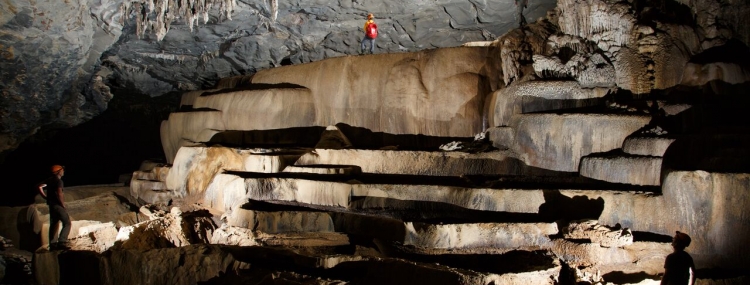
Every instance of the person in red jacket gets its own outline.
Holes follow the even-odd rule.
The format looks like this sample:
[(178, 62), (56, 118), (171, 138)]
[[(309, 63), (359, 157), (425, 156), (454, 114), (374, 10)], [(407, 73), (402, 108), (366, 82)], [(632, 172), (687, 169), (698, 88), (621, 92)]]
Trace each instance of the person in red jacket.
[[(65, 206), (63, 190), (63, 182), (61, 179), (65, 173), (64, 167), (60, 165), (53, 165), (51, 170), (53, 175), (39, 184), (37, 186), (42, 197), (46, 199), (49, 210), (50, 217), (49, 234), (49, 249), (69, 249), (68, 240), (68, 236), (71, 229), (71, 221)], [(62, 222), (62, 228), (58, 236), (58, 222)], [(45, 187), (49, 187), (46, 194), (44, 190)]]
[(367, 21), (365, 22), (364, 27), (365, 35), (361, 42), (360, 54), (364, 54), (365, 52), (366, 43), (369, 42), (370, 46), (369, 53), (372, 54), (374, 53), (375, 39), (377, 36), (377, 25), (374, 21), (374, 17), (372, 13), (369, 13), (367, 17)]

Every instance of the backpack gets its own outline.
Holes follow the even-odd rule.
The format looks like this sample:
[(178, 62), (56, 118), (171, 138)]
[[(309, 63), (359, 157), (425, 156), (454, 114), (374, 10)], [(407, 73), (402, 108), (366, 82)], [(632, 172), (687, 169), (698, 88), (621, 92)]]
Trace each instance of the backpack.
[(377, 25), (373, 22), (368, 25), (366, 31), (366, 37), (371, 38), (369, 39), (374, 39), (376, 38), (378, 34)]

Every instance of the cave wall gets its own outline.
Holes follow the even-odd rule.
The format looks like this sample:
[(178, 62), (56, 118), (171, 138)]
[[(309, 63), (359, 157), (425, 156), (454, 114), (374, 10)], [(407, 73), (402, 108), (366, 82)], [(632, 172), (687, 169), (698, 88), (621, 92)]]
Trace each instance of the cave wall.
[[(83, 123), (106, 110), (113, 96), (110, 87), (129, 88), (134, 93), (158, 96), (169, 92), (196, 90), (213, 87), (220, 78), (251, 73), (270, 67), (316, 61), (321, 59), (357, 53), (362, 35), (361, 27), (367, 12), (374, 13), (380, 29), (377, 45), (377, 53), (407, 52), (433, 48), (458, 46), (466, 42), (492, 40), (517, 25), (513, 1), (395, 1), (389, 0), (370, 2), (344, 1), (279, 1), (277, 14), (272, 16), (271, 1), (251, 0), (237, 0), (231, 20), (220, 16), (219, 8), (210, 9), (205, 23), (202, 18), (192, 30), (184, 19), (176, 19), (161, 41), (150, 31), (141, 36), (137, 35), (134, 14), (123, 14), (123, 0), (79, 0), (58, 2), (40, 1), (3, 1), (0, 5), (0, 81), (3, 94), (0, 100), (0, 152), (6, 152), (16, 148), (27, 138), (40, 130), (66, 128)], [(537, 19), (555, 6), (555, 0), (533, 1), (525, 11), (526, 19)]]

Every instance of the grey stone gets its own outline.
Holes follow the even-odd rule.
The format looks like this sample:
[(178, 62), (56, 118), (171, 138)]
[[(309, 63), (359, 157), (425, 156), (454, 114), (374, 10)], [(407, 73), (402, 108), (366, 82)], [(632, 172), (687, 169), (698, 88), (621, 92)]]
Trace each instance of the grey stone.
[(609, 182), (639, 185), (656, 186), (660, 185), (662, 157), (640, 156), (623, 155), (621, 156), (589, 156), (581, 158), (580, 169), (580, 175), (586, 177)]
[(662, 137), (641, 137), (633, 136), (625, 139), (622, 148), (625, 153), (636, 155), (652, 156), (659, 157), (663, 156), (667, 149), (675, 140), (674, 138)]
[[(524, 162), (529, 165), (557, 171), (577, 172), (581, 158), (589, 154), (597, 152), (605, 152), (620, 148), (625, 138), (644, 126), (651, 120), (650, 116), (639, 115), (617, 114), (524, 114), (513, 118), (511, 125), (515, 131), (515, 139), (511, 149), (516, 151)], [(545, 130), (541, 132), (537, 130)]]

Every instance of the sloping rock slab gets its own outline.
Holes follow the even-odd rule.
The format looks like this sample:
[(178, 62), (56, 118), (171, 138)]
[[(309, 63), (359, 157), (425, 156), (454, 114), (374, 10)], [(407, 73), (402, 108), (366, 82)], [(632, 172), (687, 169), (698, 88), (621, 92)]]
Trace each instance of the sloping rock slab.
[(624, 155), (622, 156), (591, 156), (583, 157), (581, 161), (580, 170), (581, 176), (609, 182), (637, 185), (645, 185), (656, 186), (660, 185), (660, 181), (662, 157), (640, 156)]
[(611, 150), (620, 148), (625, 138), (650, 122), (651, 117), (646, 115), (616, 114), (525, 114), (515, 116), (511, 125), (515, 131), (514, 142), (510, 145), (511, 149), (517, 152), (522, 160), (528, 165), (553, 170), (571, 172), (578, 172), (580, 158), (592, 153), (607, 152)]
[(623, 143), (622, 149), (626, 153), (635, 155), (654, 156), (659, 157), (663, 156), (667, 149), (675, 140), (674, 138), (660, 137), (628, 137)]
[(525, 170), (523, 163), (514, 157), (512, 153), (504, 151), (471, 154), (459, 152), (423, 151), (360, 150), (343, 150), (317, 149), (312, 152), (305, 154), (296, 161), (294, 166), (317, 165), (355, 165), (361, 167), (363, 173), (424, 175), (439, 176), (482, 175), (515, 174), (521, 174)]

